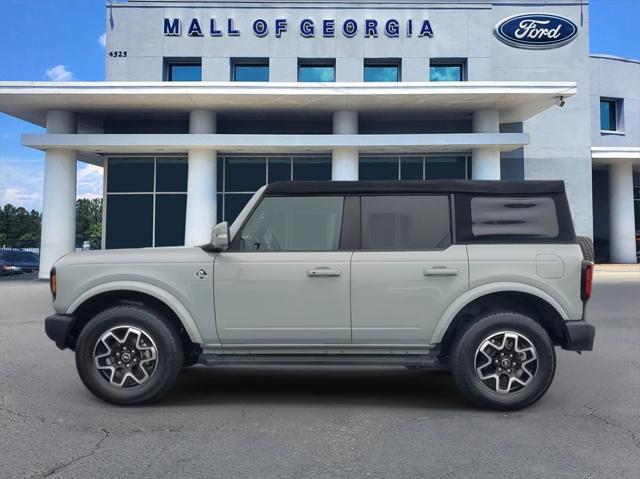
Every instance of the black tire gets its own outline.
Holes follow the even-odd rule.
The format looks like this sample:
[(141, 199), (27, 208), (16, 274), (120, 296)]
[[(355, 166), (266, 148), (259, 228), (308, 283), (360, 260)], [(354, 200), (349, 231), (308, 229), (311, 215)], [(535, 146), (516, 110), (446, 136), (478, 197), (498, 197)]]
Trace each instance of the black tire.
[[(79, 376), (89, 391), (102, 400), (121, 405), (130, 405), (156, 401), (168, 392), (177, 379), (184, 361), (184, 348), (180, 337), (172, 323), (155, 310), (143, 306), (129, 305), (121, 305), (102, 311), (92, 318), (82, 330), (76, 343), (76, 365)], [(113, 328), (122, 327), (121, 332), (127, 326), (135, 328), (147, 335), (154, 344), (157, 358), (154, 369), (144, 383), (131, 385), (132, 380), (124, 380), (125, 388), (112, 385), (104, 375), (110, 372), (100, 372), (94, 364), (94, 352), (102, 335)]]
[(593, 244), (592, 240), (588, 237), (581, 236), (577, 236), (577, 241), (582, 251), (584, 260), (594, 262), (595, 258), (594, 244)]
[[(450, 364), (455, 383), (460, 391), (477, 406), (500, 410), (516, 410), (530, 405), (542, 397), (549, 387), (555, 374), (556, 362), (554, 346), (546, 331), (538, 322), (523, 314), (508, 311), (487, 314), (472, 322), (456, 336), (450, 354)], [(528, 340), (535, 349), (538, 358), (537, 369), (530, 382), (520, 389), (505, 393), (495, 391), (495, 380), (491, 379), (485, 384), (476, 372), (476, 353), (485, 339), (504, 331), (514, 332)], [(514, 382), (516, 388), (520, 386)]]

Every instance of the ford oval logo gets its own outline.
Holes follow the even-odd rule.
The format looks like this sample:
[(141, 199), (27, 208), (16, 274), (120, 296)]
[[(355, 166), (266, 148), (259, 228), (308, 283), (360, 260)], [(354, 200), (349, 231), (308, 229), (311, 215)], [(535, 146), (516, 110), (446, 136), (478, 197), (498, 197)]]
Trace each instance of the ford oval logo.
[(538, 13), (526, 13), (512, 16), (504, 19), (495, 26), (494, 33), (499, 40), (508, 45), (519, 48), (530, 49), (548, 49), (560, 47), (574, 40), (578, 33), (578, 26), (568, 19), (557, 15)]

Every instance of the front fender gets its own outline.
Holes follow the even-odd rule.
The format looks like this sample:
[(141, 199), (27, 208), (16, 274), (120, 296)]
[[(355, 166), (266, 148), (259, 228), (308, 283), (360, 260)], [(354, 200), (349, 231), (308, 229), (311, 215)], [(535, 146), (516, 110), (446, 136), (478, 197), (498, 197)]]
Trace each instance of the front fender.
[(165, 290), (156, 286), (141, 282), (133, 281), (113, 281), (93, 287), (84, 292), (78, 297), (74, 301), (66, 310), (66, 314), (73, 314), (84, 302), (97, 295), (112, 291), (133, 291), (147, 294), (156, 298), (161, 301), (174, 312), (179, 319), (188, 334), (191, 341), (197, 344), (202, 344), (203, 342), (201, 335), (192, 316), (182, 302)]
[(543, 300), (553, 307), (564, 320), (568, 320), (569, 316), (559, 303), (551, 296), (540, 289), (527, 284), (514, 282), (503, 282), (482, 285), (474, 288), (468, 291), (450, 304), (441, 317), (437, 324), (431, 339), (432, 344), (440, 343), (446, 332), (456, 316), (464, 307), (473, 301), (484, 296), (494, 293), (515, 292), (526, 293), (537, 297)]

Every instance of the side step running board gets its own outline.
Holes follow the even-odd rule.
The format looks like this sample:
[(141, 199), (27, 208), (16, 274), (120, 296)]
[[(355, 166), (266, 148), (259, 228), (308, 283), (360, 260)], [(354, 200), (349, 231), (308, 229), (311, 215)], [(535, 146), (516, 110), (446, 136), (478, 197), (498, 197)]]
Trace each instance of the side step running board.
[(199, 363), (209, 366), (228, 365), (315, 365), (376, 366), (411, 366), (421, 368), (439, 368), (440, 364), (438, 360), (430, 356), (424, 355), (373, 355), (359, 354), (341, 355), (295, 354), (282, 354), (278, 355), (266, 354), (237, 355), (233, 354), (200, 354)]

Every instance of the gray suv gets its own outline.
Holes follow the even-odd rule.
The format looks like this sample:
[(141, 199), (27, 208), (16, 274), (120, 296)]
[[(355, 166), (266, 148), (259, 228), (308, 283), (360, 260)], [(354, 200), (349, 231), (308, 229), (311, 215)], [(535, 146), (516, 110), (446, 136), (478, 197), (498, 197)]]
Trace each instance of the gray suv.
[(256, 193), (230, 227), (224, 222), (214, 228), (210, 244), (188, 247), (96, 251), (68, 254), (57, 261), (50, 276), (56, 314), (45, 319), (46, 334), (61, 348), (74, 349), (78, 374), (91, 392), (102, 399), (123, 405), (157, 400), (173, 386), (182, 368), (193, 365), (281, 364), (314, 365), (375, 365), (449, 369), (460, 391), (477, 405), (499, 409), (523, 408), (539, 399), (551, 384), (556, 366), (555, 346), (574, 351), (592, 350), (595, 329), (584, 321), (585, 306), (591, 291), (593, 248), (588, 241), (575, 235), (563, 182), (453, 181), (287, 182), (269, 184)]

